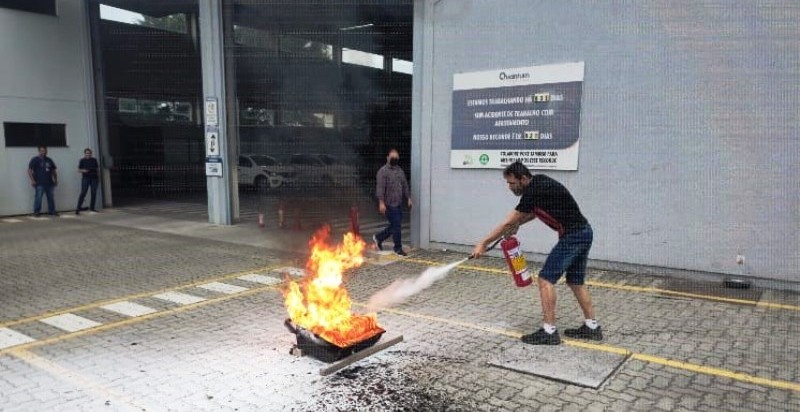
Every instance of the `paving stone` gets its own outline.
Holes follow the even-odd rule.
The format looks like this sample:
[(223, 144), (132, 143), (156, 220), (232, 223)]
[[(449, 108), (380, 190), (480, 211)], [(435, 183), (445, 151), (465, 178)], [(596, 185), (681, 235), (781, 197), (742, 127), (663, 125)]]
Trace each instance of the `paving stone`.
[[(106, 323), (132, 318), (91, 305), (116, 298), (143, 305), (167, 314), (34, 347), (27, 351), (49, 367), (37, 366), (14, 356), (13, 351), (0, 354), (0, 404), (4, 410), (124, 410), (132, 405), (144, 405), (147, 410), (337, 410), (331, 404), (347, 410), (574, 410), (715, 410), (796, 411), (800, 393), (703, 374), (639, 360), (627, 360), (597, 391), (491, 367), (486, 364), (501, 351), (522, 345), (514, 335), (537, 329), (542, 321), (537, 290), (515, 288), (505, 272), (504, 260), (487, 258), (456, 268), (446, 277), (395, 308), (405, 312), (379, 311), (377, 320), (388, 332), (402, 334), (405, 341), (329, 377), (318, 376), (322, 363), (310, 358), (294, 358), (288, 353), (295, 341), (282, 323), (287, 316), (280, 291), (268, 289), (240, 296), (180, 285), (219, 282), (253, 289), (264, 285), (238, 278), (216, 279), (269, 263), (302, 267), (295, 256), (275, 254), (256, 247), (75, 220), (25, 221), (0, 237), (0, 286), (10, 299), (0, 301), (0, 319), (12, 320), (76, 306), (88, 306), (75, 314)], [(599, 343), (667, 359), (706, 365), (766, 378), (800, 382), (796, 360), (800, 317), (797, 312), (627, 291), (606, 287), (590, 286), (607, 339)], [(462, 253), (416, 250), (409, 259), (384, 266), (366, 265), (348, 272), (347, 286), (358, 313), (371, 295), (398, 278), (417, 276), (429, 266), (413, 258), (445, 263), (464, 258)], [(557, 312), (559, 329), (580, 325), (583, 317), (567, 286), (559, 284)], [(590, 279), (644, 286), (664, 283), (645, 275), (590, 271)], [(60, 336), (64, 331), (34, 320), (9, 327), (36, 340)], [(191, 307), (151, 296), (171, 291), (224, 300)], [(44, 258), (26, 251), (35, 239), (27, 233), (49, 233)], [(88, 252), (70, 242), (77, 236), (91, 238), (97, 233), (99, 240), (90, 242)], [(145, 297), (125, 298), (143, 292)]]

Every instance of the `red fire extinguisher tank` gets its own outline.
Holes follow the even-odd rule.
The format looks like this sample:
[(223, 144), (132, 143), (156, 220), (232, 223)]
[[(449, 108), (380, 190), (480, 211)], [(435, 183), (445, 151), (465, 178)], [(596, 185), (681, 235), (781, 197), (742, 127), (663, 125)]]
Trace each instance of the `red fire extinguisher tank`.
[(500, 243), (502, 251), (511, 272), (514, 280), (517, 287), (524, 287), (530, 285), (532, 282), (532, 277), (526, 261), (520, 249), (520, 244), (514, 235), (504, 238)]

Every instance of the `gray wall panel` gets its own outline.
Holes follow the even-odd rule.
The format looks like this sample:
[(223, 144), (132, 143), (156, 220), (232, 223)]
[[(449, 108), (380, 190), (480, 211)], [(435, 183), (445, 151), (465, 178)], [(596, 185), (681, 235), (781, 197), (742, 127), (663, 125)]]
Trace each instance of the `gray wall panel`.
[[(578, 172), (542, 171), (564, 183), (573, 193), (596, 230), (591, 259), (800, 281), (798, 189), (798, 123), (800, 115), (800, 73), (796, 70), (800, 53), (799, 4), (789, 1), (628, 2), (441, 0), (419, 2), (416, 7), (425, 7), (424, 23), (431, 34), (416, 44), (431, 48), (433, 59), (422, 92), (431, 96), (422, 118), (420, 138), (431, 144), (430, 242), (473, 245), (513, 208), (517, 200), (505, 187), (500, 171), (449, 169), (452, 83), (453, 73), (580, 61), (585, 61), (579, 166)], [(538, 223), (520, 230), (524, 250), (547, 254), (556, 240), (555, 234)], [(748, 258), (744, 269), (734, 263), (737, 252)]]

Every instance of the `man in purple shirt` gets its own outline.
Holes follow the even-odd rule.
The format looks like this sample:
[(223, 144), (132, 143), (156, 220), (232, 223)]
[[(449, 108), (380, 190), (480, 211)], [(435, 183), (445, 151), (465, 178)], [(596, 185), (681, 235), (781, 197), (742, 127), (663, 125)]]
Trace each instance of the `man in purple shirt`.
[(382, 242), (391, 235), (394, 243), (394, 253), (400, 256), (406, 256), (407, 254), (402, 247), (401, 229), (402, 225), (402, 208), (404, 199), (409, 209), (413, 207), (408, 183), (405, 174), (399, 165), (399, 152), (394, 148), (389, 151), (386, 164), (377, 172), (376, 195), (379, 201), (379, 212), (385, 215), (389, 223), (383, 231), (373, 236), (374, 243), (379, 250), (383, 250)]

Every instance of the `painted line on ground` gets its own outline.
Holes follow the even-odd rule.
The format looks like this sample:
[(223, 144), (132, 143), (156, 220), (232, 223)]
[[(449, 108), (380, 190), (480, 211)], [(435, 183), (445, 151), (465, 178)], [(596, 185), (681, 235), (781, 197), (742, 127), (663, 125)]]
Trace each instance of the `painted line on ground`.
[(41, 319), (38, 321), (68, 332), (74, 332), (99, 326), (101, 323), (70, 313), (63, 314)]
[[(800, 311), (800, 306), (780, 303), (723, 297), (693, 293), (676, 291), (652, 287), (625, 285), (624, 284), (600, 282), (587, 280), (585, 285), (596, 287), (651, 294), (661, 294), (705, 300), (761, 307), (765, 308), (798, 311)], [(463, 264), (457, 268), (500, 274), (508, 276), (508, 270)], [(410, 257), (400, 258), (389, 257), (397, 261), (405, 261), (433, 266), (440, 266), (453, 262), (440, 262)]]
[(138, 293), (101, 301), (94, 302), (78, 306), (50, 311), (36, 315), (10, 321), (0, 322), (0, 328), (7, 327), (39, 320), (50, 317), (73, 312), (83, 311), (96, 308), (115, 303), (152, 296), (169, 292), (176, 292), (181, 289), (195, 287), (212, 282), (225, 280), (259, 272), (266, 272), (281, 266), (273, 264), (255, 268), (253, 269), (190, 282), (154, 291)]
[[(568, 339), (563, 339), (565, 344), (577, 347), (629, 356), (635, 360), (663, 365), (673, 368), (701, 374), (724, 377), (743, 382), (793, 391), (800, 391), (800, 383), (765, 378), (726, 369), (701, 365), (640, 353), (636, 353), (624, 348), (602, 344), (597, 344)], [(136, 317), (129, 318), (52, 337), (22, 344), (0, 350), (0, 355), (8, 353), (13, 354), (33, 348), (63, 341), (76, 337), (84, 336), (111, 329), (143, 322), (152, 319), (193, 309), (220, 302), (268, 291), (280, 293), (280, 287), (271, 285), (247, 289), (238, 293), (224, 295), (194, 303)], [(386, 309), (382, 311), (399, 315), (458, 326), (469, 329), (478, 330), (518, 339), (522, 336), (521, 332), (499, 328), (484, 326), (468, 322), (394, 309)], [(365, 303), (353, 302), (357, 306), (366, 307)]]
[(197, 303), (206, 300), (205, 298), (189, 294), (178, 292), (170, 291), (168, 292), (161, 293), (151, 296), (154, 298), (179, 304), (184, 305)]
[(4, 349), (0, 349), (0, 355), (20, 350), (24, 350), (56, 343), (77, 337), (84, 336), (111, 329), (143, 322), (152, 319), (164, 316), (178, 313), (212, 304), (259, 293), (265, 291), (275, 291), (280, 292), (279, 288), (274, 286), (263, 286), (251, 288), (236, 294), (225, 294), (198, 302), (172, 308), (136, 317), (132, 317), (116, 321), (103, 324), (98, 324), (97, 326), (47, 338), (25, 343)]
[[(701, 365), (640, 353), (636, 353), (624, 348), (609, 345), (592, 343), (563, 338), (562, 342), (571, 346), (592, 350), (630, 356), (631, 359), (667, 366), (673, 368), (701, 374), (729, 378), (733, 380), (764, 386), (800, 392), (800, 383), (765, 378), (721, 368)], [(382, 311), (423, 320), (438, 322), (470, 329), (487, 332), (519, 339), (524, 333), (515, 331), (479, 325), (468, 322), (415, 313), (396, 309), (383, 309)], [(366, 307), (366, 305), (358, 303), (357, 305)]]
[(149, 307), (132, 302), (128, 301), (123, 301), (101, 306), (102, 309), (127, 316), (134, 317), (140, 316), (152, 313), (157, 312), (157, 310)]

